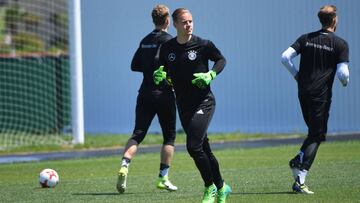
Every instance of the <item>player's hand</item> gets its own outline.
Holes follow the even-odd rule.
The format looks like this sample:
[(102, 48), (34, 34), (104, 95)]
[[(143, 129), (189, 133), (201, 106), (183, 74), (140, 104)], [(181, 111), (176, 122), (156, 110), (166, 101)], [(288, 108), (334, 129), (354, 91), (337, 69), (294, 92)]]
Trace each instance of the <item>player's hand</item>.
[(216, 74), (216, 72), (212, 70), (211, 70), (206, 73), (195, 73), (192, 75), (196, 78), (192, 80), (192, 84), (197, 86), (198, 88), (203, 89), (207, 87), (214, 78), (215, 80)]
[(160, 66), (157, 70), (154, 71), (153, 76), (154, 83), (157, 85), (161, 84), (159, 83), (162, 82), (165, 78), (166, 80), (167, 73), (164, 71), (163, 70), (164, 66)]

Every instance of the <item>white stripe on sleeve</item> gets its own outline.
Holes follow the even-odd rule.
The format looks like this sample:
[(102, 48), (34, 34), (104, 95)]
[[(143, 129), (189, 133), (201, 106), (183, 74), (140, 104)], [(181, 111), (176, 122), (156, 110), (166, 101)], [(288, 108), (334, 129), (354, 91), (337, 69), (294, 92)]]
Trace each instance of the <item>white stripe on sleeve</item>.
[(294, 48), (290, 47), (282, 53), (281, 60), (282, 63), (288, 70), (293, 76), (294, 78), (298, 72), (298, 71), (295, 66), (293, 62), (292, 61), (293, 58), (297, 56), (297, 53)]
[(337, 69), (336, 74), (338, 78), (341, 82), (344, 85), (342, 86), (346, 86), (349, 82), (349, 72), (348, 63), (344, 62), (337, 64)]

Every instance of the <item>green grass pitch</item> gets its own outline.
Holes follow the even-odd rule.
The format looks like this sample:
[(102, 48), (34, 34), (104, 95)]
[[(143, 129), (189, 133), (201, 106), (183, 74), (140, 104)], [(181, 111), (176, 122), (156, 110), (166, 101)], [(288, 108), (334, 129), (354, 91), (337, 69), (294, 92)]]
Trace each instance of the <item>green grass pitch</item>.
[[(198, 171), (187, 153), (183, 152), (175, 153), (173, 164), (170, 170), (170, 177), (172, 182), (180, 188), (177, 192), (169, 192), (156, 189), (154, 184), (158, 174), (159, 164), (159, 153), (140, 154), (131, 162), (127, 191), (123, 194), (118, 194), (115, 187), (120, 156), (114, 157), (83, 159), (0, 165), (0, 184), (1, 202), (120, 202), (144, 202), (148, 203), (157, 202), (187, 203), (200, 202), (203, 191), (203, 184)], [(321, 145), (317, 157), (307, 178), (307, 183), (316, 195), (300, 195), (291, 193), (292, 178), (288, 165), (288, 161), (297, 151), (300, 146), (289, 146), (247, 149), (230, 149), (215, 151), (225, 181), (232, 187), (233, 191), (227, 202), (360, 202), (360, 142), (356, 141), (346, 142), (326, 143)], [(45, 168), (53, 168), (60, 174), (60, 183), (55, 189), (41, 189), (37, 179), (39, 172)]]

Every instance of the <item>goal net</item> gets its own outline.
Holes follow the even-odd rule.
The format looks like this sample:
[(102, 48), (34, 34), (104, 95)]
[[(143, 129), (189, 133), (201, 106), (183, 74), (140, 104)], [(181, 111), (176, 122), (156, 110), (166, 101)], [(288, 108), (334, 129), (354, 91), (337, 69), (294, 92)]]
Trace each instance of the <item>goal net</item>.
[(68, 143), (72, 137), (71, 114), (71, 96), (69, 51), (68, 0), (0, 0), (0, 150), (23, 146), (50, 145), (62, 145)]

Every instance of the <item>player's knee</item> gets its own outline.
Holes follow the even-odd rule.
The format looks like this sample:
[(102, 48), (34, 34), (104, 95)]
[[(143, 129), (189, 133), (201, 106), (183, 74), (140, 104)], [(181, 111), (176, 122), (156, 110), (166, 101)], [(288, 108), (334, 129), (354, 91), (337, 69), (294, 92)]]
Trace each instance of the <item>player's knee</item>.
[(174, 146), (175, 140), (164, 140), (163, 143), (163, 145), (169, 145)]
[(137, 145), (140, 143), (135, 140), (131, 138), (128, 140), (128, 144), (126, 145), (130, 146)]
[(200, 156), (203, 152), (203, 150), (199, 147), (195, 147), (197, 146), (187, 144), (187, 150), (190, 156), (192, 157), (196, 157)]
[(309, 142), (312, 143), (316, 143), (320, 144), (321, 142), (326, 140), (326, 135), (322, 133), (322, 134), (313, 135), (309, 135), (308, 138)]
[(168, 135), (164, 136), (166, 135), (164, 135), (163, 145), (169, 145), (174, 146), (176, 136), (174, 135), (176, 134), (172, 134)]
[(130, 139), (131, 139), (135, 140), (139, 145), (143, 140), (145, 138), (146, 132), (145, 132), (141, 130), (135, 130), (132, 135)]
[(312, 164), (305, 161), (305, 163), (304, 161), (300, 167), (300, 170), (304, 170), (309, 171)]
[(327, 130), (326, 126), (320, 126), (322, 127), (317, 126), (315, 127), (313, 127), (309, 129), (309, 133), (308, 137), (312, 139), (315, 142), (321, 142), (326, 140), (326, 136)]

